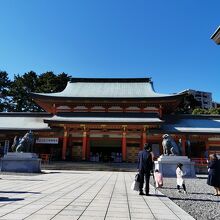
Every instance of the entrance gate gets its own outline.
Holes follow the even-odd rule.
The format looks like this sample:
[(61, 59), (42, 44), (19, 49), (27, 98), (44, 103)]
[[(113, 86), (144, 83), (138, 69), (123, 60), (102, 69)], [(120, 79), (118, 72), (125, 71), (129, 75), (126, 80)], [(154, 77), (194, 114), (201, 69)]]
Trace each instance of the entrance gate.
[(119, 140), (115, 140), (101, 139), (99, 140), (90, 140), (90, 161), (99, 162), (122, 162), (122, 152), (121, 141)]

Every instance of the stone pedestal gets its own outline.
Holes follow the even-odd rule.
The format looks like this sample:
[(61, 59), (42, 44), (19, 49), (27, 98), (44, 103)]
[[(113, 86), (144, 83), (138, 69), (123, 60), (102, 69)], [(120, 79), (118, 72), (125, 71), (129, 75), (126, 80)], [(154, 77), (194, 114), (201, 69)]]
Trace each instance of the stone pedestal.
[(155, 169), (157, 169), (162, 173), (164, 177), (176, 177), (176, 170), (178, 162), (183, 164), (183, 169), (186, 173), (185, 177), (195, 177), (195, 171), (194, 162), (193, 162), (186, 156), (167, 156), (161, 155), (155, 163)]
[(12, 152), (14, 153), (8, 152), (1, 160), (1, 171), (4, 172), (13, 172), (32, 173), (37, 173), (41, 172), (41, 159), (39, 159), (35, 153), (18, 153)]

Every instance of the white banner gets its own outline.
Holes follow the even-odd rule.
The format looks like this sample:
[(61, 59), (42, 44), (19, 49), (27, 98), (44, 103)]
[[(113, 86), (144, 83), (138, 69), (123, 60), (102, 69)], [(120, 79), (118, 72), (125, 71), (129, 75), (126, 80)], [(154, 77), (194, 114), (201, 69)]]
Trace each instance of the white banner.
[(44, 137), (36, 139), (36, 143), (39, 144), (58, 144), (59, 140), (59, 138), (42, 138)]

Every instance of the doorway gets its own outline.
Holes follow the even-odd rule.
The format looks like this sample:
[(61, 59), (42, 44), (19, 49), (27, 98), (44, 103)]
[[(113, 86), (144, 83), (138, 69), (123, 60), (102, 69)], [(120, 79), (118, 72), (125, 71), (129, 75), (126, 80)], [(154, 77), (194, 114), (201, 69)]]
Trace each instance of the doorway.
[(97, 162), (122, 162), (122, 156), (121, 141), (119, 140), (99, 139), (101, 140), (91, 140), (90, 143), (90, 161)]
[(204, 154), (206, 150), (206, 147), (205, 142), (199, 141), (201, 142), (197, 141), (199, 142), (191, 142), (190, 147), (188, 147), (187, 152), (189, 157), (199, 158), (204, 157)]

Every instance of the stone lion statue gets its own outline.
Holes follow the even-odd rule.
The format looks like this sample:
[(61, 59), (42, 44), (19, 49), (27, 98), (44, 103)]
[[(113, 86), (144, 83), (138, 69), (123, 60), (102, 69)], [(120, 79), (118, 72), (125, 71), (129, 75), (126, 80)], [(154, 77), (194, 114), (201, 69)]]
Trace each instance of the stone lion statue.
[(14, 138), (13, 143), (11, 147), (12, 151), (15, 152), (16, 150), (17, 145), (18, 147), (19, 141), (19, 137), (16, 135)]
[(181, 155), (181, 149), (180, 151), (179, 147), (170, 135), (166, 134), (165, 134), (161, 137), (163, 137), (162, 143), (163, 149), (163, 155), (170, 155), (174, 156), (174, 155), (178, 156)]
[(12, 144), (12, 149), (15, 149), (16, 152), (31, 152), (33, 147), (34, 141), (33, 133), (31, 131), (27, 132), (21, 140), (19, 140), (17, 136), (15, 136), (13, 146)]

